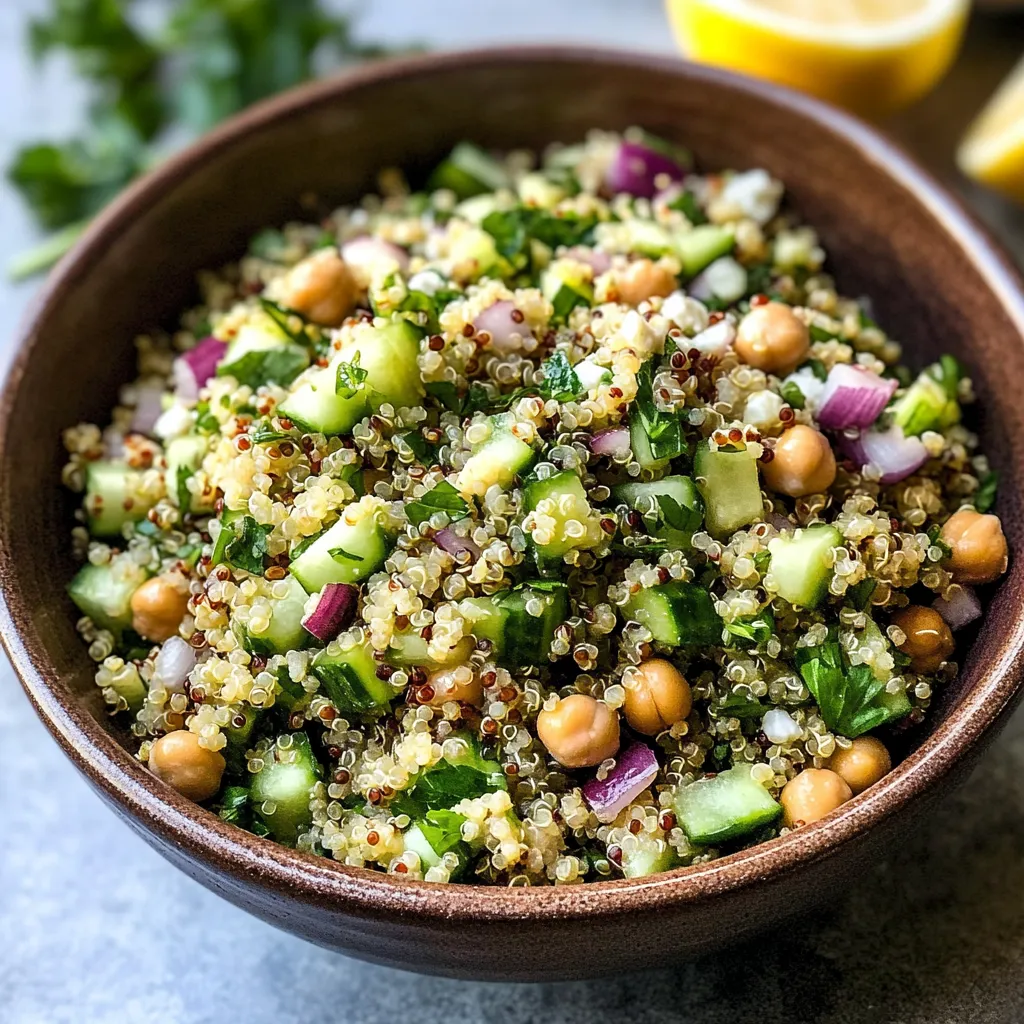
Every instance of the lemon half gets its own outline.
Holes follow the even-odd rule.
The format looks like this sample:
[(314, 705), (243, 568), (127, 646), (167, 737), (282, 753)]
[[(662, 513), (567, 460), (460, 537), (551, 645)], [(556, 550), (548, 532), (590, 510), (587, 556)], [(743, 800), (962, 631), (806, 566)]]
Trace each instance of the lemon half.
[(872, 118), (907, 106), (930, 89), (951, 65), (962, 37), (970, 0), (666, 0), (668, 13), (680, 45), (690, 58), (789, 85)]
[(961, 170), (971, 177), (1019, 201), (1024, 202), (1024, 61), (1021, 61), (995, 94), (969, 129), (958, 151), (957, 158)]

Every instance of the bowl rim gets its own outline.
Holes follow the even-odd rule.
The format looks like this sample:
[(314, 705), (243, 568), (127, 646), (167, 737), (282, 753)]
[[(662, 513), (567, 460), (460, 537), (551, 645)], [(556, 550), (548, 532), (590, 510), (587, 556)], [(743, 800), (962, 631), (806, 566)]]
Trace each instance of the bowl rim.
[[(993, 726), (1020, 689), (1024, 658), (1024, 616), (1018, 617), (997, 658), (982, 667), (976, 684), (939, 727), (883, 780), (824, 819), (787, 835), (713, 861), (638, 879), (614, 879), (570, 887), (498, 887), (399, 880), (376, 870), (350, 867), (328, 858), (296, 851), (238, 829), (165, 786), (120, 745), (69, 691), (61, 696), (44, 677), (32, 647), (42, 647), (19, 589), (3, 522), (0, 526), (0, 639), (35, 710), (70, 759), (109, 802), (119, 805), (133, 829), (156, 836), (162, 848), (184, 848), (211, 873), (251, 879), (261, 887), (353, 916), (416, 915), (423, 920), (474, 921), (575, 919), (693, 903), (738, 890), (770, 877), (779, 878), (828, 857), (927, 794)], [(350, 92), (393, 81), (434, 75), (463, 67), (498, 63), (511, 66), (538, 63), (594, 64), (623, 71), (643, 67), (772, 103), (813, 124), (816, 130), (857, 149), (917, 198), (953, 237), (998, 298), (1008, 318), (1024, 336), (1024, 279), (971, 213), (891, 141), (855, 117), (792, 90), (676, 58), (615, 49), (555, 45), (486, 47), (370, 63), (333, 77), (299, 86), (236, 115), (131, 185), (102, 212), (48, 278), (20, 324), (5, 370), (0, 410), (0, 459), (7, 442), (15, 395), (39, 337), (38, 326), (125, 223), (208, 157), (300, 109), (333, 102)]]

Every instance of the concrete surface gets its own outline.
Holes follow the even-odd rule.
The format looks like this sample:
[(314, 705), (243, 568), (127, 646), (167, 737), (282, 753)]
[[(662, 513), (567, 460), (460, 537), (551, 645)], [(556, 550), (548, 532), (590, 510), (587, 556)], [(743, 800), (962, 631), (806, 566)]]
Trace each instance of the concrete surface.
[[(249, 918), (171, 868), (110, 814), (71, 769), (37, 720), (6, 664), (0, 673), (0, 1023), (13, 1024), (198, 1024), (231, 1020), (260, 1024), (337, 1020), (353, 1024), (513, 1022), (672, 1022), (794, 1024), (955, 1024), (1024, 1021), (1024, 716), (1017, 715), (971, 779), (917, 839), (868, 873), (828, 911), (788, 926), (784, 934), (755, 941), (695, 963), (606, 982), (532, 986), (448, 982), (367, 966), (314, 948)], [(656, 0), (543, 2), (373, 0), (363, 23), (368, 36), (441, 45), (564, 37), (669, 51), (671, 44)], [(79, 99), (60, 66), (34, 76), (24, 58), (21, 37), (27, 17), (43, 0), (4, 0), (0, 5), (0, 89), (7, 109), (0, 123), (0, 160), (18, 140), (69, 129), (76, 121)], [(900, 121), (899, 133), (941, 165), (966, 116), (1024, 42), (1018, 22), (978, 31), (960, 71), (925, 107)], [(31, 229), (12, 195), (0, 190), (0, 258), (3, 262), (31, 239)], [(975, 196), (1003, 236), (1022, 253), (1019, 214)], [(0, 286), (5, 325), (14, 324), (35, 286)]]

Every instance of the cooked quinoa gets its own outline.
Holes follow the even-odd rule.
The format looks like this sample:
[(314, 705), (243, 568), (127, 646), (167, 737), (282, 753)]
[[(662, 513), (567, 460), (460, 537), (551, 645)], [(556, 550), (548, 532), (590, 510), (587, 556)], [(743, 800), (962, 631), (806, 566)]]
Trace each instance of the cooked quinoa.
[(817, 234), (783, 206), (783, 185), (761, 169), (699, 174), (681, 149), (633, 129), (623, 136), (594, 131), (583, 144), (499, 158), (462, 143), (417, 193), (393, 169), (380, 174), (379, 192), (320, 220), (261, 231), (238, 263), (199, 275), (202, 304), (183, 313), (178, 331), (138, 337), (138, 379), (124, 387), (107, 428), (85, 423), (66, 431), (65, 485), (85, 494), (71, 540), (84, 565), (69, 587), (104, 698), (131, 729), (138, 758), (170, 785), (236, 825), (303, 850), (411, 879), (510, 885), (557, 884), (641, 875), (720, 857), (821, 818), (890, 770), (890, 738), (924, 720), (932, 696), (957, 674), (954, 632), (982, 614), (977, 586), (994, 582), (1007, 566), (1007, 546), (992, 506), (996, 480), (960, 412), (974, 397), (965, 370), (950, 358), (913, 373), (864, 300), (837, 295)]

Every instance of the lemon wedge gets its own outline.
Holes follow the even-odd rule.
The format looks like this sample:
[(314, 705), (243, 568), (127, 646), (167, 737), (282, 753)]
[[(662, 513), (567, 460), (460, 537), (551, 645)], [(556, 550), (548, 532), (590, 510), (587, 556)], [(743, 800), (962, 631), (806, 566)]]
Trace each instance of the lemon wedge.
[(966, 175), (1015, 199), (1024, 202), (1024, 60), (1021, 60), (970, 127), (958, 150), (957, 161), (961, 169)]
[(878, 117), (908, 105), (929, 90), (947, 70), (957, 51), (967, 19), (969, 0), (666, 0), (667, 10), (680, 46), (690, 58), (789, 85), (870, 117)]

